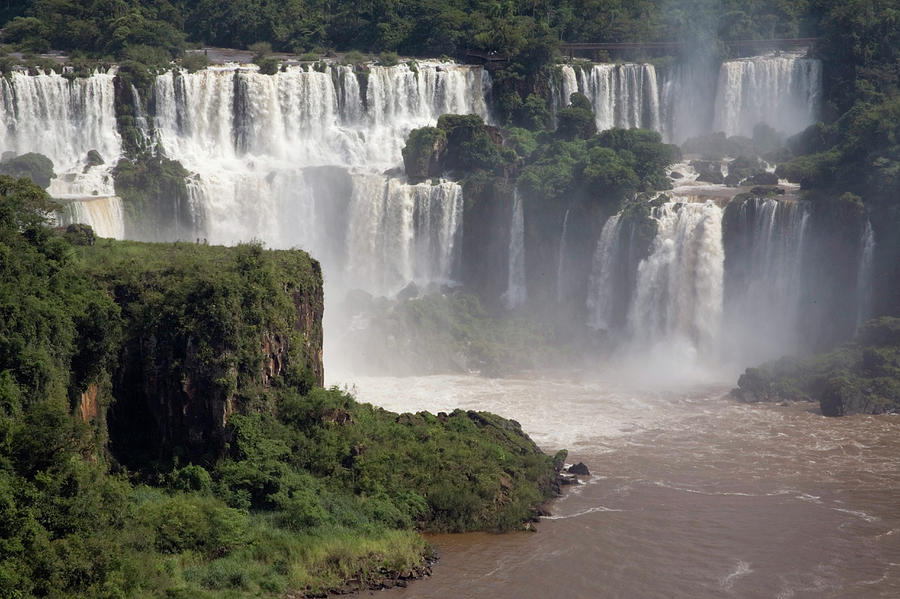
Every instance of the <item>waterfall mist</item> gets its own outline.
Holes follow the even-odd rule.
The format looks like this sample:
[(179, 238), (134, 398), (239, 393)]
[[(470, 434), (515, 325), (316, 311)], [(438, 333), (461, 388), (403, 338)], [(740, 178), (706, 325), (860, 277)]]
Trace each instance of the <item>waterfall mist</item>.
[[(349, 66), (288, 66), (274, 75), (261, 75), (254, 66), (223, 64), (192, 73), (173, 71), (158, 75), (147, 90), (124, 89), (134, 108), (133, 121), (145, 144), (187, 168), (186, 193), (172, 230), (158, 232), (159, 240), (182, 238), (228, 245), (256, 240), (274, 248), (301, 247), (322, 262), (326, 286), (326, 358), (330, 370), (351, 368), (344, 358), (384, 365), (386, 343), (403, 343), (373, 321), (373, 314), (390, 317), (391, 306), (427, 294), (441, 295), (463, 284), (483, 302), (492, 318), (521, 317), (554, 325), (555, 343), (573, 347), (587, 370), (609, 363), (618, 375), (659, 379), (731, 377), (739, 368), (786, 353), (810, 351), (847, 336), (871, 311), (871, 281), (877, 240), (864, 214), (835, 214), (788, 195), (732, 199), (737, 190), (694, 182), (699, 174), (688, 164), (676, 165), (678, 186), (641, 221), (632, 214), (598, 211), (572, 200), (551, 210), (536, 206), (508, 181), (481, 198), (466, 198), (461, 184), (444, 178), (412, 183), (404, 177), (400, 152), (410, 131), (449, 113), (477, 114), (488, 120), (489, 75), (483, 68), (433, 61), (389, 67), (369, 66), (364, 74)], [(675, 142), (716, 131), (747, 136), (762, 121), (786, 134), (800, 130), (816, 118), (821, 92), (821, 63), (794, 52), (715, 62), (702, 53), (695, 59), (659, 68), (643, 63), (560, 65), (550, 80), (552, 113), (568, 104), (570, 93), (580, 90), (590, 100), (598, 127), (646, 127)], [(11, 153), (41, 152), (53, 159), (57, 174), (50, 187), (51, 195), (68, 200), (59, 223), (87, 222), (102, 236), (124, 237), (126, 210), (112, 188), (111, 168), (124, 152), (116, 126), (114, 70), (71, 82), (59, 76), (15, 74), (0, 80), (0, 142)], [(101, 153), (105, 164), (85, 164), (90, 149)], [(363, 348), (358, 331), (374, 330)], [(470, 369), (465, 360), (452, 354), (448, 361)]]

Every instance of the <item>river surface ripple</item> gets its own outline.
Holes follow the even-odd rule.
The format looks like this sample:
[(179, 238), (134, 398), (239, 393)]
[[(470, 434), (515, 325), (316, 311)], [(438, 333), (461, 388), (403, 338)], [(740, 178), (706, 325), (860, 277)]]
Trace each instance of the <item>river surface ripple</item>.
[(836, 419), (822, 417), (812, 404), (740, 404), (726, 397), (727, 386), (707, 385), (679, 390), (627, 389), (602, 381), (568, 381), (549, 379), (489, 379), (465, 376), (338, 378), (333, 382), (350, 385), (359, 399), (396, 411), (450, 411), (455, 408), (491, 411), (516, 420), (548, 452), (567, 447), (571, 461), (585, 461), (594, 476), (551, 504), (552, 516), (541, 520), (538, 533), (439, 535), (429, 537), (442, 557), (430, 579), (378, 594), (400, 598), (544, 598), (548, 597), (663, 598), (741, 597), (762, 598), (897, 598), (900, 590), (900, 416), (855, 416)]

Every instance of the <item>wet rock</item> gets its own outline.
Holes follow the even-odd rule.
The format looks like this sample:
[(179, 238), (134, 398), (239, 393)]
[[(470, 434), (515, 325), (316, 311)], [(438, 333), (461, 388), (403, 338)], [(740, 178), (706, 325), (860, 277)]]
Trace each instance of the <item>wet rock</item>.
[(758, 185), (762, 186), (771, 185), (777, 185), (778, 181), (778, 177), (775, 173), (765, 172), (759, 172), (748, 177), (744, 182), (745, 185)]
[(590, 473), (587, 467), (584, 463), (579, 462), (579, 463), (571, 466), (566, 470), (571, 474), (589, 476)]
[(405, 301), (417, 298), (420, 294), (419, 288), (414, 282), (410, 282), (410, 283), (399, 292), (398, 292), (396, 297), (398, 301)]
[(93, 150), (88, 151), (85, 164), (89, 167), (105, 164), (104, 160), (100, 153), (96, 150), (92, 149)]
[(721, 171), (721, 163), (713, 161), (704, 161), (696, 160), (691, 162), (691, 165), (698, 174), (698, 181), (716, 184), (723, 184), (725, 179)]

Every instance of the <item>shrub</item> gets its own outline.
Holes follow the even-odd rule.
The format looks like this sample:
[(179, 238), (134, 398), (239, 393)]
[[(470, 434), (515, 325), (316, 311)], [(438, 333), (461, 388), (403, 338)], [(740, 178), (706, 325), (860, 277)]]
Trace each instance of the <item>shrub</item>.
[(248, 523), (246, 515), (239, 511), (225, 506), (220, 500), (193, 495), (177, 495), (143, 504), (139, 518), (149, 527), (153, 534), (155, 548), (162, 553), (180, 553), (184, 551), (197, 551), (213, 557), (225, 555), (248, 540)]
[(16, 177), (28, 177), (38, 185), (43, 188), (49, 187), (52, 178), (56, 177), (53, 162), (47, 157), (42, 154), (36, 153), (27, 153), (16, 157), (0, 162), (0, 174), (4, 174)]
[(347, 65), (357, 65), (363, 63), (367, 61), (367, 57), (362, 53), (355, 50), (353, 50), (348, 52), (343, 55), (342, 64)]
[(253, 53), (253, 61), (256, 62), (266, 57), (272, 53), (272, 47), (270, 43), (265, 41), (262, 41), (251, 44), (247, 49)]
[(388, 51), (384, 51), (379, 54), (378, 61), (381, 66), (389, 67), (396, 66), (399, 62), (399, 57), (396, 52)]
[(208, 57), (206, 54), (199, 52), (190, 52), (185, 54), (181, 61), (181, 67), (191, 73), (201, 70), (209, 66), (210, 62)]
[(260, 59), (254, 62), (259, 66), (259, 73), (266, 75), (274, 75), (279, 71), (280, 63), (276, 58), (268, 57)]
[(90, 225), (78, 223), (68, 225), (64, 237), (72, 246), (84, 245), (89, 246), (94, 245), (96, 239), (96, 235)]
[(168, 68), (172, 61), (170, 53), (166, 50), (160, 47), (141, 44), (126, 46), (120, 53), (120, 58), (124, 60), (137, 62), (151, 69), (155, 69), (159, 70)]

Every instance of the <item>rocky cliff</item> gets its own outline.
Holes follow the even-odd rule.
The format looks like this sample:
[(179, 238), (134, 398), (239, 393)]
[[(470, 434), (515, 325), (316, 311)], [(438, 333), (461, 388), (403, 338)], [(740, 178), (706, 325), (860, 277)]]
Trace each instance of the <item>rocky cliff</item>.
[(122, 463), (178, 455), (194, 459), (221, 454), (226, 444), (226, 425), (231, 414), (272, 409), (275, 400), (273, 390), (291, 386), (303, 393), (323, 383), (322, 340), (323, 291), (320, 265), (302, 251), (266, 251), (255, 245), (230, 248), (188, 244), (146, 244), (127, 242), (108, 242), (82, 250), (94, 276), (121, 308), (124, 332), (118, 358), (111, 371), (111, 403), (108, 416), (110, 451)]

